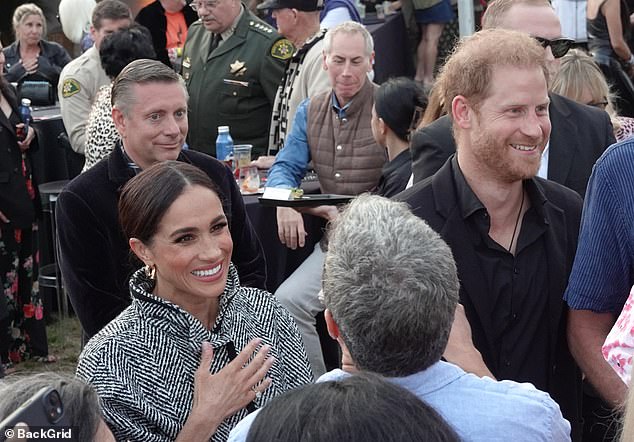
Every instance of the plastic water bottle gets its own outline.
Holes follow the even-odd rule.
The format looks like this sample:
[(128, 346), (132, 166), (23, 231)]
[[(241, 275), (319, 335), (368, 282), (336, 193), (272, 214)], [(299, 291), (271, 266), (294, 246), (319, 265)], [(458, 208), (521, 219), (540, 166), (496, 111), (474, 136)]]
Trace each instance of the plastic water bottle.
[(232, 168), (233, 152), (233, 140), (229, 132), (229, 126), (218, 126), (218, 135), (216, 141), (216, 158), (220, 161), (224, 162), (228, 167)]
[(27, 137), (29, 127), (31, 120), (31, 100), (27, 98), (23, 98), (19, 107), (19, 112), (21, 120), (24, 124), (24, 126), (18, 129), (16, 134), (19, 140), (22, 141)]

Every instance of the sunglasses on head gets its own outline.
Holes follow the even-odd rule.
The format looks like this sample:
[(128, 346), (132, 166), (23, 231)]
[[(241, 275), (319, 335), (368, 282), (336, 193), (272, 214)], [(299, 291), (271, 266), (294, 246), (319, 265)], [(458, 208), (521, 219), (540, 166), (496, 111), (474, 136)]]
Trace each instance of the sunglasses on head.
[(547, 48), (549, 45), (554, 58), (560, 58), (564, 56), (570, 49), (574, 43), (574, 40), (569, 39), (565, 38), (559, 38), (551, 40), (545, 38), (539, 37), (533, 37), (542, 47)]

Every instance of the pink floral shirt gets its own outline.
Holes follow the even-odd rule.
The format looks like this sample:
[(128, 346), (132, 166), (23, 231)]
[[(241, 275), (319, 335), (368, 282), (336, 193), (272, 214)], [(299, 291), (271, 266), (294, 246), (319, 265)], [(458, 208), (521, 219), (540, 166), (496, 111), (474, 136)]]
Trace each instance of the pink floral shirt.
[(602, 349), (603, 356), (625, 383), (629, 385), (631, 379), (634, 351), (634, 315), (632, 315), (632, 310), (634, 303), (634, 287), (633, 287), (620, 315), (612, 329), (608, 335)]

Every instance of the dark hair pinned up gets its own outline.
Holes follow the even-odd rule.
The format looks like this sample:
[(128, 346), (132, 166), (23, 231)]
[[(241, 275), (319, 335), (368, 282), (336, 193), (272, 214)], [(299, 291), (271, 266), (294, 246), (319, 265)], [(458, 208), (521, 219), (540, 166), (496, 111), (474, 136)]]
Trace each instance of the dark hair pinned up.
[(403, 140), (408, 141), (410, 132), (415, 129), (427, 105), (427, 98), (421, 85), (410, 79), (403, 77), (393, 78), (388, 80), (379, 87), (375, 93), (375, 109), (377, 114), (397, 136)]

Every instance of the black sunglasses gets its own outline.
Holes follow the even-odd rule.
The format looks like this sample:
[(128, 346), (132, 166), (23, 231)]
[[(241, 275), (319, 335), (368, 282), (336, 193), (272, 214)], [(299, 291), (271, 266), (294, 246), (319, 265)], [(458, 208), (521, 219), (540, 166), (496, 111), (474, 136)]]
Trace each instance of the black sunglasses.
[(593, 101), (589, 103), (586, 104), (593, 107), (596, 107), (600, 109), (605, 110), (609, 102), (605, 98), (601, 101)]
[(535, 36), (534, 38), (544, 49), (550, 46), (554, 58), (560, 58), (564, 56), (570, 49), (574, 43), (574, 40), (569, 39), (565, 38), (559, 38), (551, 40), (544, 38)]

